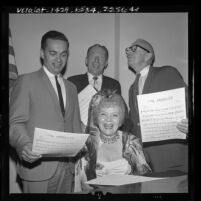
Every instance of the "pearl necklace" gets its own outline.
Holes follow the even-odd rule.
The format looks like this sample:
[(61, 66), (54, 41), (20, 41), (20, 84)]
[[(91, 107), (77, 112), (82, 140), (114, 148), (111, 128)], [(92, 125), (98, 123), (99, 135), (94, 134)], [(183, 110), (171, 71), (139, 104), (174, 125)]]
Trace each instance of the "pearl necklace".
[(110, 143), (115, 143), (119, 138), (119, 134), (118, 133), (116, 134), (111, 136), (107, 136), (103, 134), (100, 134), (100, 138), (103, 143), (112, 144)]

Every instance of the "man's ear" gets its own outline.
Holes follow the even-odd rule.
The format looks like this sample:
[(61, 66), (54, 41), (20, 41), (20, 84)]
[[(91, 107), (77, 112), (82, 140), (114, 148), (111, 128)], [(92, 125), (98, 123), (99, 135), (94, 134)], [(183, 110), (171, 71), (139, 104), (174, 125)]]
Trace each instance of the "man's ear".
[(145, 60), (146, 62), (150, 60), (152, 57), (152, 52), (151, 54), (150, 52), (145, 55)]
[(108, 61), (105, 62), (104, 71), (106, 69), (108, 65)]
[(85, 65), (88, 66), (88, 60), (86, 56), (85, 61)]
[(40, 52), (40, 56), (43, 60), (44, 58), (44, 52), (41, 48)]

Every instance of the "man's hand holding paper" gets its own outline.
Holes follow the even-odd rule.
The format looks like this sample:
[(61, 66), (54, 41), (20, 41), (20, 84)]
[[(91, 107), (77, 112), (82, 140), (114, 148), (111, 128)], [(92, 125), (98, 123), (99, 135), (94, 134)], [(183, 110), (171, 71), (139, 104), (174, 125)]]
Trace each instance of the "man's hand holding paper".
[(21, 158), (25, 161), (31, 163), (32, 163), (41, 158), (42, 156), (39, 154), (35, 153), (31, 151), (32, 144), (30, 143), (29, 143), (24, 146), (21, 154)]
[(68, 157), (72, 157), (76, 156), (79, 151), (83, 148), (87, 139), (89, 135), (87, 134), (82, 134), (72, 133), (62, 132), (44, 129), (39, 128), (35, 128), (34, 138), (33, 142), (33, 146), (32, 150), (33, 152), (47, 156), (61, 157), (65, 156)]
[[(140, 121), (142, 137), (142, 142), (157, 141), (172, 139), (184, 139), (187, 137), (183, 134), (187, 130), (186, 128), (187, 122), (182, 123), (181, 120), (186, 118), (186, 109), (185, 96), (185, 92), (184, 88), (180, 88), (176, 89), (159, 92), (147, 94), (140, 95), (137, 97), (138, 101), (138, 105), (139, 111)], [(178, 126), (178, 122), (181, 122)]]
[(185, 134), (188, 134), (188, 119), (183, 119), (179, 122), (178, 122), (177, 126), (178, 130)]

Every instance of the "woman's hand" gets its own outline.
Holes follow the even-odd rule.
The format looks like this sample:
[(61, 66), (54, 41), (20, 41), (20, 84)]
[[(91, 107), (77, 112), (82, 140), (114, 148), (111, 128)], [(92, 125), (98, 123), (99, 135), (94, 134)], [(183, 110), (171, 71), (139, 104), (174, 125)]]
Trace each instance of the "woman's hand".
[(97, 177), (102, 177), (102, 176), (106, 175), (106, 171), (104, 165), (100, 163), (97, 162), (96, 167), (96, 173)]
[(97, 162), (96, 166), (96, 170), (100, 170), (104, 168), (104, 165), (100, 163)]

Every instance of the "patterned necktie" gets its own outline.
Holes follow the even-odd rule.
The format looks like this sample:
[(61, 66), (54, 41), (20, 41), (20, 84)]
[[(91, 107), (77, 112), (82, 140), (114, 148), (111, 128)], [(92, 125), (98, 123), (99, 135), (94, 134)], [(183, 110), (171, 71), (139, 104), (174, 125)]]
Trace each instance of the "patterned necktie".
[(58, 93), (59, 99), (61, 110), (61, 111), (64, 117), (65, 112), (63, 99), (62, 94), (61, 87), (58, 81), (58, 77), (56, 76), (55, 75), (56, 84)]
[(97, 85), (97, 81), (98, 77), (96, 76), (93, 77), (94, 82), (93, 85), (96, 90), (98, 90), (97, 86), (98, 87)]

